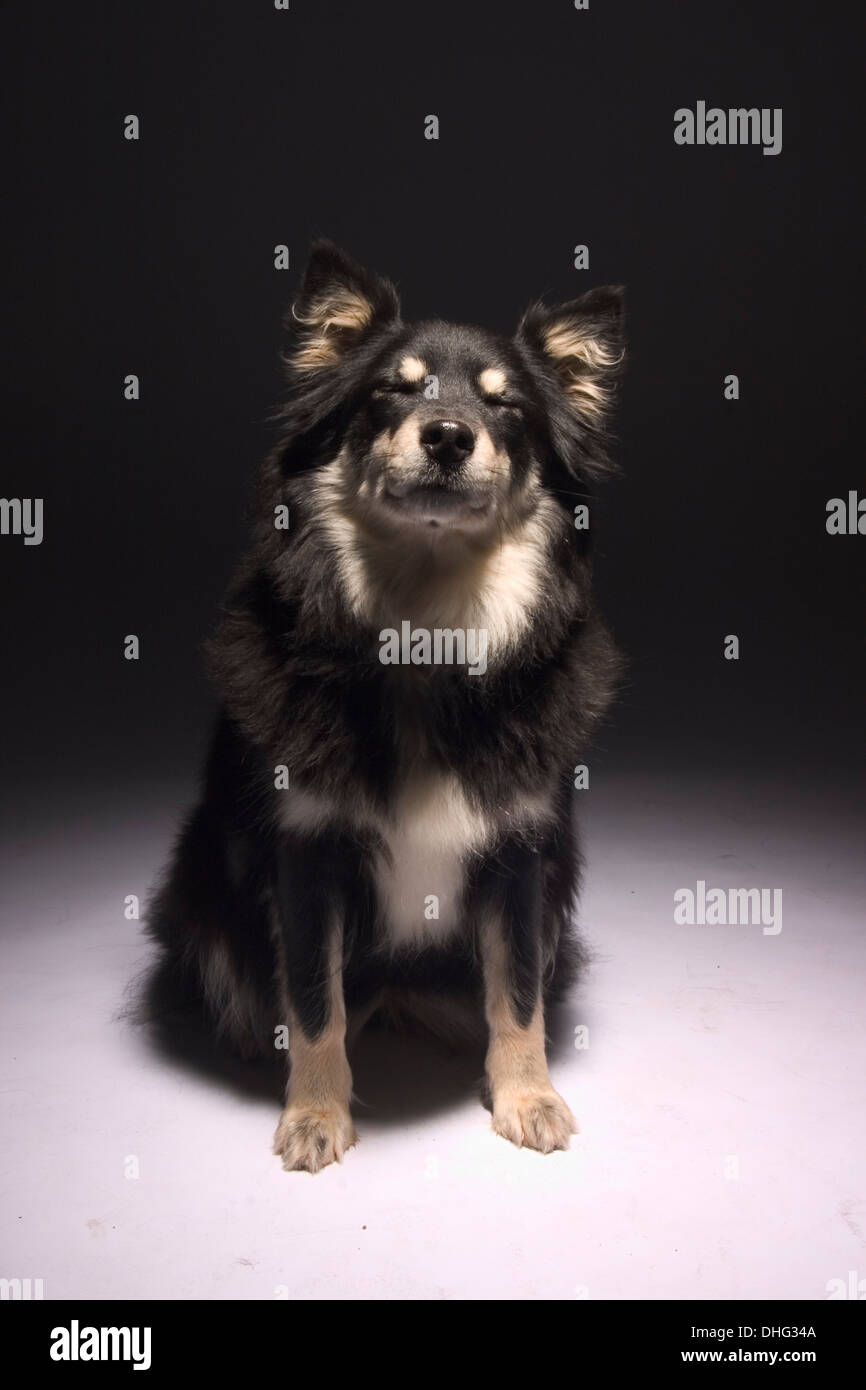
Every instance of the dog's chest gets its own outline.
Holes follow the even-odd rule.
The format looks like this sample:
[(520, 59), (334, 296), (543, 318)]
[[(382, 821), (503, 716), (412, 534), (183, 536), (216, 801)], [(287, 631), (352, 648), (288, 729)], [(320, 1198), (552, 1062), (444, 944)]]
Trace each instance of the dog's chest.
[(335, 832), (364, 838), (367, 863), (375, 881), (378, 923), (384, 943), (393, 949), (419, 947), (443, 941), (462, 923), (468, 872), (482, 854), (493, 851), (504, 838), (514, 836), (535, 838), (554, 813), (551, 790), (529, 794), (517, 792), (509, 805), (479, 810), (455, 774), (419, 758), (395, 780), (386, 808), (376, 807), (357, 788), (337, 796), (294, 788), (283, 795), (278, 818), (283, 829), (295, 833), (319, 835)]
[(422, 767), (407, 774), (397, 786), (388, 820), (380, 826), (381, 848), (376, 858), (376, 876), (382, 923), (390, 944), (395, 947), (429, 944), (450, 934), (460, 920), (469, 861), (491, 841), (492, 828), (487, 817), (471, 805), (457, 777), (443, 770)]

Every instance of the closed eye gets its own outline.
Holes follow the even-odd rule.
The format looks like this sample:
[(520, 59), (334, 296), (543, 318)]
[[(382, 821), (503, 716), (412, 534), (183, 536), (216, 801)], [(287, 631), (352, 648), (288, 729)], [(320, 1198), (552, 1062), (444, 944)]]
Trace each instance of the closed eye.
[(374, 395), (399, 394), (408, 395), (415, 394), (419, 387), (419, 383), (400, 380), (398, 381), (384, 381), (374, 384), (372, 390)]

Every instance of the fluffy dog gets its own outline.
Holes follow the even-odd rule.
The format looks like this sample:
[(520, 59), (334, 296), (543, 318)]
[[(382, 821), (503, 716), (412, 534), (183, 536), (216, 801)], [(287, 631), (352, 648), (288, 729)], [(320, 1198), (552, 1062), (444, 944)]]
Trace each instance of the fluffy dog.
[(198, 807), (185, 827), (149, 916), (149, 931), (162, 947), (162, 967), (199, 1000), (213, 1024), (245, 1053), (271, 1050), (288, 1028), (290, 1075), (274, 1145), (286, 1168), (318, 1171), (354, 1144), (347, 1040), (377, 1011), (456, 1035), (475, 1025), (483, 1031), (493, 1128), (512, 1142), (545, 1152), (567, 1147), (575, 1121), (548, 1078), (544, 1006), (568, 984), (580, 954), (571, 929), (580, 863), (573, 818), (573, 771), (614, 691), (620, 658), (592, 603), (586, 513), (591, 484), (609, 470), (604, 431), (624, 355), (621, 289), (600, 288), (562, 306), (533, 305), (511, 339), (439, 321), (404, 324), (395, 288), (327, 243), (317, 243), (290, 317), (289, 390), (280, 441), (262, 469), (252, 544), (229, 593), (207, 658), (222, 704)]

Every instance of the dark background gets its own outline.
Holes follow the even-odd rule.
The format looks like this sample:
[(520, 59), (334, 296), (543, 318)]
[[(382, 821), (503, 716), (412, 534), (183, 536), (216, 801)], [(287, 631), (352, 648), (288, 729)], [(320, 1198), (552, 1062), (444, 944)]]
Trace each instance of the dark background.
[[(329, 235), (398, 283), (407, 317), (441, 314), (509, 330), (532, 297), (568, 298), (605, 281), (627, 284), (631, 358), (617, 425), (622, 473), (593, 515), (600, 600), (631, 663), (629, 685), (603, 736), (601, 758), (752, 772), (769, 763), (798, 778), (806, 762), (822, 765), (828, 778), (849, 778), (862, 754), (865, 537), (827, 536), (825, 502), (866, 483), (862, 461), (861, 230), (848, 209), (860, 160), (861, 37), (843, 9), (789, 3), (593, 0), (585, 13), (563, 0), (535, 4), (294, 0), (285, 14), (266, 1), (187, 3), (10, 6), (6, 11), (4, 269), (9, 279), (3, 368), (3, 495), (45, 498), (45, 540), (39, 548), (1, 537), (4, 788), (54, 792), (118, 778), (131, 794), (148, 779), (195, 769), (214, 708), (198, 655), (244, 541), (252, 479), (271, 438), (268, 416), (280, 398), (280, 324), (314, 235)], [(783, 153), (766, 158), (759, 147), (680, 148), (673, 143), (673, 112), (700, 99), (719, 106), (783, 107)], [(141, 636), (141, 661), (123, 660), (123, 635)], [(140, 375), (142, 401), (123, 400), (123, 377)], [(725, 634), (741, 636), (740, 662), (722, 659)], [(274, 244), (290, 245), (291, 271), (273, 269)], [(572, 269), (574, 244), (589, 244), (590, 271)], [(723, 400), (725, 374), (739, 375), (741, 400)], [(139, 143), (122, 138), (128, 112), (141, 118)], [(440, 116), (439, 143), (423, 139), (426, 114)]]

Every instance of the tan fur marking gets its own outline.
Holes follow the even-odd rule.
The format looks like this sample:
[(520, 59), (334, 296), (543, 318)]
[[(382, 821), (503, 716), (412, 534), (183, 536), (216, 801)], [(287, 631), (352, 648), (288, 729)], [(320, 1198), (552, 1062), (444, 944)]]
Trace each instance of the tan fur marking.
[(478, 381), (480, 388), (486, 395), (495, 396), (503, 395), (506, 389), (507, 381), (506, 373), (499, 367), (490, 367), (483, 370), (480, 374)]
[(403, 358), (398, 367), (398, 375), (408, 383), (414, 383), (422, 380), (427, 374), (427, 366), (419, 357), (408, 356)]
[(540, 997), (529, 1025), (524, 1028), (515, 1017), (510, 1000), (507, 947), (497, 923), (487, 922), (481, 928), (481, 952), (485, 991), (485, 1009), (489, 1030), (486, 1069), (492, 1097), (494, 1130), (515, 1144), (546, 1152), (569, 1147), (570, 1134), (577, 1132), (577, 1126), (568, 1107), (552, 1086), (546, 1062), (543, 1009)]
[(372, 306), (365, 297), (344, 288), (312, 303), (304, 316), (300, 315), (292, 308), (292, 314), (296, 321), (311, 331), (292, 356), (292, 364), (298, 371), (312, 371), (335, 363), (341, 357), (341, 349), (331, 330), (345, 330), (358, 331), (366, 327), (372, 317)]
[(571, 323), (551, 324), (544, 333), (545, 347), (550, 356), (560, 360), (571, 357), (578, 358), (588, 365), (596, 367), (604, 367), (616, 365), (621, 359), (621, 354), (612, 353), (598, 340), (590, 336)]
[(597, 380), (583, 373), (582, 368), (598, 370), (616, 366), (622, 359), (623, 353), (613, 353), (600, 341), (570, 322), (551, 324), (544, 333), (545, 348), (551, 357), (565, 367), (572, 360), (575, 368), (567, 377), (566, 390), (578, 407), (594, 420), (600, 420), (610, 405), (610, 392)]
[(341, 1161), (346, 1150), (357, 1141), (349, 1109), (352, 1080), (345, 1049), (346, 1014), (342, 983), (342, 954), (340, 933), (335, 929), (330, 946), (328, 991), (329, 1003), (328, 1023), (320, 1036), (313, 1040), (307, 1038), (292, 1010), (288, 1009), (290, 1072), (286, 1103), (274, 1138), (274, 1152), (281, 1155), (284, 1169), (316, 1172), (329, 1163)]

